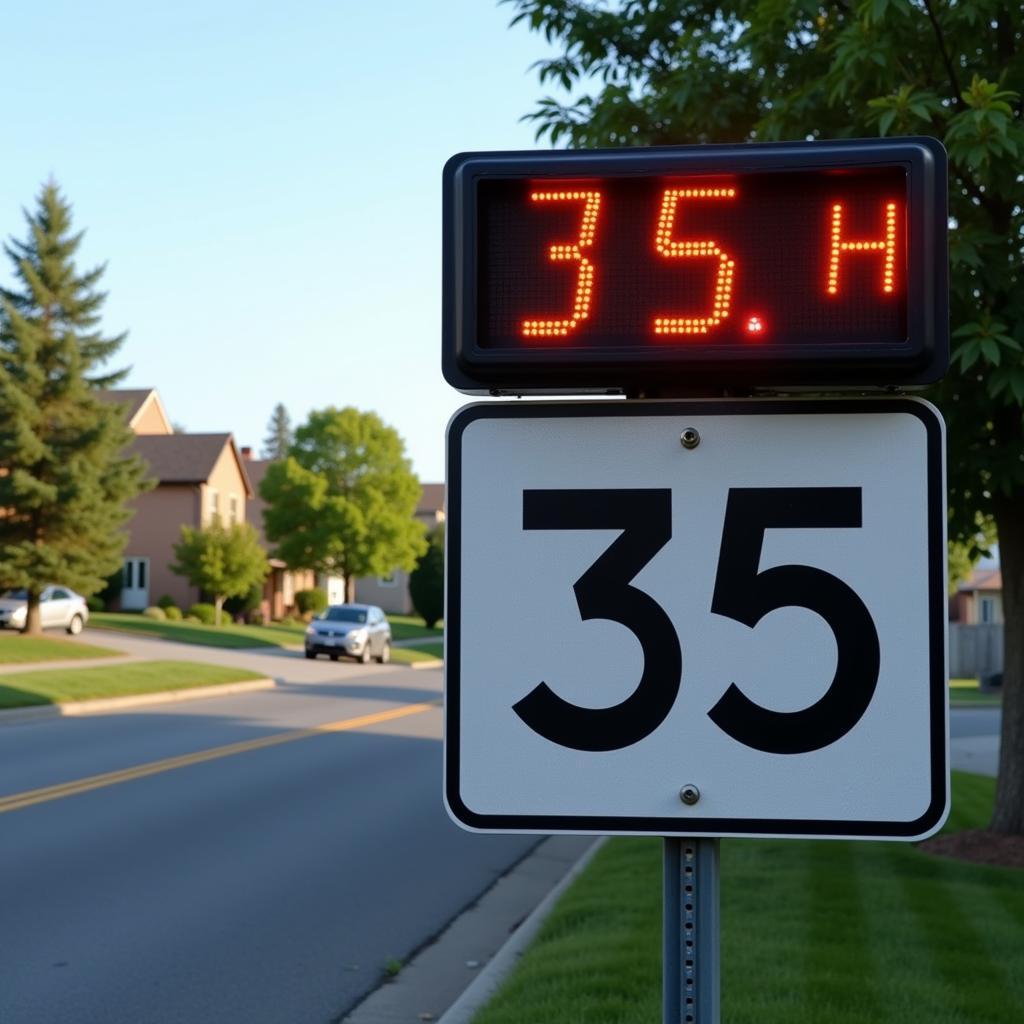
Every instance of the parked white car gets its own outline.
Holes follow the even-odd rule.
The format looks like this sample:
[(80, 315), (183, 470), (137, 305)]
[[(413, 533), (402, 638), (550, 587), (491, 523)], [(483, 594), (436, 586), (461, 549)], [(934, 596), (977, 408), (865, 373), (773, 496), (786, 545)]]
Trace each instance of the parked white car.
[[(66, 587), (55, 585), (45, 588), (41, 594), (40, 607), (41, 624), (43, 628), (63, 628), (73, 635), (79, 635), (87, 622), (89, 614), (85, 598)], [(21, 588), (5, 591), (0, 599), (0, 628), (24, 629), (27, 611), (27, 592)]]

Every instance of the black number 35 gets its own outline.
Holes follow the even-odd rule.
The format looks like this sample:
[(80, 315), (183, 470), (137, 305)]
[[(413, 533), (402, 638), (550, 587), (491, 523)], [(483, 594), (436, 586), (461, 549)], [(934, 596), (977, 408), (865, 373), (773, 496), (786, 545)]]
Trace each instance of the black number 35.
[[(794, 712), (778, 712), (755, 703), (733, 681), (707, 714), (732, 739), (758, 750), (779, 754), (805, 753), (833, 744), (853, 728), (868, 708), (877, 684), (880, 662), (878, 633), (864, 602), (844, 581), (821, 569), (803, 565), (780, 565), (758, 572), (765, 531), (774, 528), (861, 528), (862, 520), (861, 488), (836, 487), (734, 488), (729, 491), (711, 611), (753, 627), (769, 612), (785, 607), (803, 607), (821, 616), (834, 633), (838, 652), (836, 672), (825, 694), (811, 706)], [(667, 489), (578, 489), (523, 491), (524, 530), (621, 529), (622, 533), (573, 586), (582, 620), (605, 619), (625, 625), (640, 641), (644, 668), (634, 692), (619, 704), (604, 708), (585, 708), (562, 699), (543, 681), (513, 706), (515, 711), (530, 728), (553, 743), (579, 750), (604, 751), (625, 748), (649, 736), (666, 718), (678, 694), (682, 675), (682, 656), (678, 636), (665, 610), (651, 597), (630, 583), (671, 538), (671, 491)]]

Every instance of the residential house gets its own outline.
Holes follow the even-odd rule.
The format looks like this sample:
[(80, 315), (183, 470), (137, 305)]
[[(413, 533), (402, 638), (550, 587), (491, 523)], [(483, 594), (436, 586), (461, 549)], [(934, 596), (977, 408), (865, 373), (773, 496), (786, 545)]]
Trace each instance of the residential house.
[(143, 609), (167, 595), (184, 610), (201, 598), (198, 589), (170, 570), (182, 526), (206, 527), (216, 515), (226, 524), (246, 522), (246, 504), (254, 492), (239, 452), (230, 433), (175, 433), (160, 399), (155, 389), (131, 390), (102, 391), (103, 399), (122, 404), (129, 424), (136, 435), (129, 450), (143, 458), (156, 487), (133, 500), (134, 514), (128, 526), (129, 538), (125, 553), (120, 607), (125, 610)]
[[(269, 557), (270, 571), (264, 583), (261, 610), (265, 621), (296, 614), (295, 593), (300, 590), (313, 588), (318, 584), (312, 571), (290, 571), (281, 559)], [(260, 494), (259, 489), (272, 460), (253, 459), (251, 447), (243, 447), (241, 451), (253, 492), (247, 503), (247, 519), (258, 531), (261, 544), (266, 548), (270, 549), (264, 533), (263, 517), (266, 504)], [(342, 597), (336, 603), (343, 601)]]
[(956, 593), (949, 600), (949, 622), (967, 625), (996, 625), (1004, 623), (1001, 570), (997, 567), (975, 569), (970, 577), (958, 586)]
[[(398, 614), (410, 614), (414, 611), (409, 590), (409, 573), (397, 569), (388, 576), (364, 578), (356, 581), (356, 601), (379, 605), (387, 612)], [(438, 483), (422, 484), (422, 493), (415, 514), (416, 518), (430, 530), (444, 523), (445, 515), (444, 505), (446, 485)]]

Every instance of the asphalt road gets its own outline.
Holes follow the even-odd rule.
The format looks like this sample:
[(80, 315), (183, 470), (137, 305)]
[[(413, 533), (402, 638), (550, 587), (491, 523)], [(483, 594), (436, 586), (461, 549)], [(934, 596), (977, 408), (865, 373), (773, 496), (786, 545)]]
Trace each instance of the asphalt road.
[[(226, 652), (96, 634), (93, 641), (147, 655), (246, 665), (284, 681), (278, 690), (87, 717), (0, 727), (0, 1020), (5, 1024), (324, 1024), (337, 1020), (380, 981), (389, 960), (405, 960), (533, 846), (535, 837), (472, 836), (450, 824), (441, 802), (441, 673), (390, 666), (355, 666), (275, 652)], [(146, 775), (124, 770), (171, 758), (184, 759)], [(120, 771), (117, 781), (80, 782), (100, 774)], [(55, 794), (34, 791), (63, 783), (81, 783)], [(247, 749), (218, 750), (241, 742)]]

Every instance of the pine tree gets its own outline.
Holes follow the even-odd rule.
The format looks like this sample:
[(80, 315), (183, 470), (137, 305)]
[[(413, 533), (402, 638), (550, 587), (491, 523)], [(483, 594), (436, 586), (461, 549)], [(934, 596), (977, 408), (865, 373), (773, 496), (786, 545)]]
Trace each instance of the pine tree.
[(294, 436), (289, 415), (283, 403), (278, 403), (275, 407), (267, 427), (268, 432), (263, 444), (262, 458), (280, 462), (285, 459), (294, 440)]
[(45, 586), (57, 582), (88, 594), (98, 591), (120, 564), (126, 539), (123, 529), (131, 514), (126, 503), (144, 489), (142, 460), (124, 455), (132, 437), (120, 407), (101, 400), (96, 392), (119, 381), (127, 371), (107, 372), (101, 368), (118, 350), (126, 335), (104, 337), (99, 328), (100, 310), (107, 295), (95, 289), (106, 266), (79, 273), (73, 260), (83, 234), (71, 232), (71, 209), (52, 180), (42, 188), (34, 213), (25, 212), (29, 232), (25, 242), (12, 239), (3, 248), (13, 265), (14, 285), (0, 290), (0, 562), (5, 583), (28, 591), (26, 633), (40, 631), (39, 598)]

